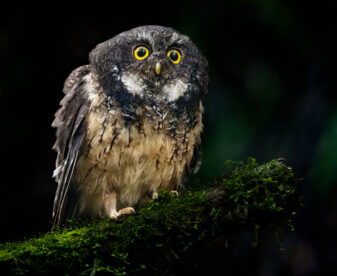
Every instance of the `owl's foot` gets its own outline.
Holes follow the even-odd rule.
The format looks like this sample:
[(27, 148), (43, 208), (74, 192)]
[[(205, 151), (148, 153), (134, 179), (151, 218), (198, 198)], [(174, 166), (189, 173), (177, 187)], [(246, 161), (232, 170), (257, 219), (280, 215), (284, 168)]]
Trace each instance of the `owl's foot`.
[(127, 215), (134, 214), (136, 213), (135, 209), (132, 207), (126, 207), (122, 209), (121, 209), (117, 212), (116, 210), (112, 210), (110, 213), (109, 217), (112, 219), (117, 220), (118, 218), (119, 217), (123, 215)]
[[(178, 191), (175, 190), (171, 190), (170, 193), (171, 196), (176, 196), (176, 198), (179, 194)], [(154, 200), (158, 199), (159, 195), (157, 192), (153, 192), (152, 195), (152, 200)]]
[(120, 209), (118, 212), (118, 216), (124, 215), (135, 214), (136, 212), (134, 208), (132, 207), (125, 207), (127, 208)]
[(158, 199), (158, 193), (157, 192), (153, 192), (152, 195), (152, 200), (154, 200)]
[(178, 197), (179, 195), (178, 191), (174, 190), (171, 190), (170, 193), (171, 196), (175, 196)]
[(111, 193), (109, 194), (105, 194), (103, 198), (105, 202), (105, 205), (106, 213), (110, 218), (115, 220), (120, 216), (124, 215), (135, 214), (136, 213), (134, 208), (132, 207), (126, 207), (117, 211), (117, 194), (115, 193)]
[[(171, 196), (175, 196), (178, 197), (179, 195), (178, 191), (175, 190), (171, 190), (170, 193)], [(159, 195), (157, 192), (153, 192), (152, 195), (152, 200), (154, 200), (158, 199)]]

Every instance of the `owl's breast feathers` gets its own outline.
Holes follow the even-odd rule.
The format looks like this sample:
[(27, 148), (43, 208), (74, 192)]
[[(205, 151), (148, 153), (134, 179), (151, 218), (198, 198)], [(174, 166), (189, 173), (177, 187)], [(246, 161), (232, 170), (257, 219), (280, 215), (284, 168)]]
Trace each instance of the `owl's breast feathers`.
[(179, 114), (179, 119), (176, 111), (171, 111), (159, 106), (138, 105), (128, 108), (133, 110), (132, 121), (130, 118), (114, 99), (108, 98), (90, 75), (85, 76), (86, 82), (86, 95), (91, 102), (90, 108), (85, 118), (87, 128), (86, 135), (75, 171), (73, 179), (80, 193), (80, 209), (85, 212), (95, 214), (102, 208), (96, 199), (106, 192), (116, 192), (118, 196), (118, 208), (135, 205), (136, 203), (162, 188), (169, 190), (178, 189), (183, 183), (188, 173), (196, 168), (191, 168), (192, 164), (197, 162), (200, 147), (200, 135), (202, 128), (202, 106), (200, 102), (197, 110), (193, 110), (193, 116), (186, 111)]
[(194, 105), (194, 109), (185, 109), (179, 110), (165, 106), (135, 102), (134, 105), (123, 106), (101, 88), (89, 66), (84, 66), (74, 71), (65, 83), (65, 96), (61, 103), (61, 107), (57, 113), (53, 126), (57, 127), (57, 139), (54, 147), (58, 153), (55, 174), (58, 184), (53, 210), (54, 225), (60, 223), (64, 218), (82, 214), (96, 216), (104, 213), (104, 194), (117, 193), (117, 209), (133, 205), (163, 188), (169, 190), (178, 189), (185, 181), (188, 174), (197, 170), (199, 166), (200, 154), (200, 134), (202, 130), (202, 108), (201, 101)]

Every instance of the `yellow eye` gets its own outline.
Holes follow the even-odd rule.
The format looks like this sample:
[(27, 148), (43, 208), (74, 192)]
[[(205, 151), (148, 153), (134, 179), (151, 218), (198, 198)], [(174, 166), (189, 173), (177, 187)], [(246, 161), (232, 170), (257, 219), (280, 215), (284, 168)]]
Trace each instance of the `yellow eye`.
[(138, 46), (134, 51), (134, 55), (136, 59), (141, 60), (145, 59), (149, 54), (149, 49), (144, 46)]
[(175, 64), (178, 64), (180, 62), (181, 58), (181, 54), (178, 50), (174, 49), (170, 50), (169, 50), (167, 54), (168, 58)]

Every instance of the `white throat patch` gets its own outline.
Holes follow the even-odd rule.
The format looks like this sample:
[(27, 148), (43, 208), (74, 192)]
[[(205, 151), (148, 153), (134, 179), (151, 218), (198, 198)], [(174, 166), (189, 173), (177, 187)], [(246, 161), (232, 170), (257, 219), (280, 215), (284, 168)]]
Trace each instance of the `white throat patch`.
[(121, 80), (125, 86), (128, 90), (130, 92), (134, 95), (143, 95), (144, 89), (145, 88), (142, 84), (142, 83), (137, 76), (137, 75), (130, 73), (132, 74), (127, 74), (123, 73)]
[(180, 80), (178, 80), (178, 81), (172, 84), (165, 85), (162, 89), (162, 92), (167, 99), (171, 102), (174, 101), (184, 94), (188, 87), (188, 84)]
[[(174, 83), (166, 84), (168, 85), (163, 86), (161, 92), (158, 96), (166, 99), (170, 102), (172, 102), (176, 100), (181, 96), (184, 94), (188, 87), (188, 84), (182, 81), (183, 80), (179, 80)], [(146, 92), (147, 87), (143, 83), (137, 75), (132, 73), (130, 74), (123, 73), (121, 80), (126, 88), (134, 95), (138, 95), (142, 97), (147, 91)]]

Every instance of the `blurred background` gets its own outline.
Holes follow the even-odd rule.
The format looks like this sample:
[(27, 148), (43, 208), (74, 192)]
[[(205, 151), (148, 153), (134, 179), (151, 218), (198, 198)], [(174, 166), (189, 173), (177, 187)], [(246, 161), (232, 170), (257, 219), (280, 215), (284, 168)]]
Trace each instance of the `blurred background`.
[(11, 240), (20, 240), (50, 229), (51, 212), (56, 185), (51, 178), (56, 154), (51, 150), (55, 137), (55, 132), (50, 125), (61, 100), (64, 80), (73, 69), (88, 63), (88, 53), (99, 43), (121, 32), (140, 25), (151, 24), (170, 26), (187, 35), (194, 41), (209, 60), (211, 80), (208, 94), (205, 100), (204, 130), (202, 142), (204, 155), (202, 168), (196, 178), (207, 181), (220, 175), (225, 159), (239, 160), (254, 156), (260, 164), (279, 157), (285, 157), (298, 177), (305, 178), (301, 188), (306, 207), (297, 214), (295, 221), (296, 232), (285, 231), (285, 251), (279, 251), (274, 237), (267, 234), (262, 236), (258, 247), (252, 248), (249, 234), (245, 233), (233, 237), (226, 251), (223, 241), (207, 246), (200, 262), (200, 272), (214, 272), (220, 269), (224, 273), (259, 275), (322, 275), (337, 272), (337, 172), (337, 95), (336, 79), (337, 71), (336, 14), (331, 1), (249, 0), (234, 0), (222, 1), (209, 0), (205, 2), (159, 2), (139, 1), (135, 3), (106, 2), (63, 6), (59, 3), (17, 5), (0, 10), (0, 132), (1, 184), (0, 201), (1, 229), (0, 242)]

